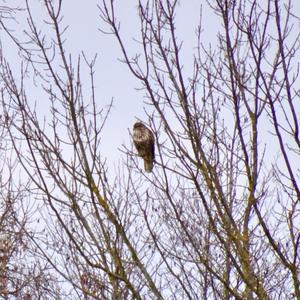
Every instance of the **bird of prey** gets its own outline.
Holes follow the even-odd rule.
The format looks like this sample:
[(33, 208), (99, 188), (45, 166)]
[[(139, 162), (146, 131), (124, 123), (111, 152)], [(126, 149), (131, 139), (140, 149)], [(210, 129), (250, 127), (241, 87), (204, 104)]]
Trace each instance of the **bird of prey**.
[(154, 161), (155, 155), (155, 140), (154, 135), (151, 130), (146, 127), (142, 122), (136, 122), (133, 127), (133, 142), (137, 150), (138, 154), (144, 161), (144, 168), (146, 172), (151, 172), (153, 168)]

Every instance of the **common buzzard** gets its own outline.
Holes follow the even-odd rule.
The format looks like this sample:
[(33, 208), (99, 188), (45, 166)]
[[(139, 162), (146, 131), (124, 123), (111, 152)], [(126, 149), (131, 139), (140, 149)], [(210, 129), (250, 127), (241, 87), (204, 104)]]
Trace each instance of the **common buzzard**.
[(155, 142), (154, 135), (151, 130), (150, 130), (141, 122), (136, 122), (133, 127), (133, 141), (136, 148), (138, 152), (138, 155), (143, 158), (144, 162), (144, 168), (146, 172), (151, 172), (153, 168), (155, 153)]

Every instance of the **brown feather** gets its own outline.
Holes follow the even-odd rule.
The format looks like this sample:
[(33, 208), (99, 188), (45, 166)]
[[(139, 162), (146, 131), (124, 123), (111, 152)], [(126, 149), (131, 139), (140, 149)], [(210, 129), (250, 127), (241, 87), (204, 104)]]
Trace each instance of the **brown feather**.
[(153, 168), (154, 161), (155, 155), (155, 140), (154, 135), (151, 130), (150, 130), (141, 122), (136, 122), (133, 127), (133, 141), (138, 153), (138, 155), (144, 159), (144, 167), (146, 172), (151, 172)]

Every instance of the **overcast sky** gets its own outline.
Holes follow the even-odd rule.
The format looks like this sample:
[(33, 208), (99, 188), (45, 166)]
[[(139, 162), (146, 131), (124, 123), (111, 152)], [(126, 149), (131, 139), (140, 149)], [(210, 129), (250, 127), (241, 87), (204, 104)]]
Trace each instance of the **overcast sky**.
[[(100, 12), (97, 6), (100, 2), (95, 0), (83, 1), (72, 1), (64, 0), (62, 9), (64, 17), (62, 25), (69, 26), (65, 34), (66, 44), (66, 51), (71, 53), (75, 63), (77, 55), (83, 51), (91, 60), (98, 53), (96, 68), (96, 80), (95, 85), (98, 105), (105, 107), (114, 98), (114, 105), (104, 131), (101, 153), (108, 158), (110, 163), (117, 162), (124, 155), (118, 150), (124, 143), (128, 148), (130, 145), (130, 137), (128, 132), (137, 118), (147, 121), (144, 112), (145, 105), (143, 101), (144, 92), (135, 90), (140, 87), (138, 82), (131, 74), (126, 65), (119, 61), (122, 56), (119, 46), (114, 36), (101, 33), (99, 29), (108, 29), (99, 16)], [(192, 56), (197, 44), (195, 30), (200, 18), (200, 5), (203, 5), (202, 23), (204, 31), (202, 37), (207, 46), (211, 42), (213, 49), (215, 44), (217, 31), (221, 29), (220, 21), (207, 6), (206, 1), (190, 0), (181, 2), (177, 12), (176, 27), (179, 40), (183, 39), (182, 59), (186, 74), (191, 74), (191, 68), (193, 60)], [(120, 0), (115, 2), (115, 14), (121, 25), (121, 34), (124, 38), (128, 50), (133, 56), (139, 51), (137, 43), (133, 39), (138, 37), (139, 31), (139, 24), (136, 1), (126, 1)], [(34, 17), (40, 23), (46, 15), (42, 5), (43, 1), (35, 0), (28, 0), (33, 9)], [(37, 101), (43, 108), (46, 100), (42, 98), (38, 86), (33, 89), (33, 101)], [(81, 76), (84, 87), (88, 94), (90, 83), (88, 79), (88, 74), (84, 68)], [(17, 15), (18, 24), (14, 24), (14, 27), (22, 30), (27, 27), (22, 25), (26, 23), (26, 14), (22, 15), (24, 19), (20, 18), (21, 14)], [(11, 62), (18, 61), (14, 58), (15, 54), (8, 45), (6, 54)], [(9, 3), (19, 4), (24, 5), (24, 0), (16, 0)], [(49, 27), (42, 26), (45, 33), (50, 33)], [(16, 69), (21, 65), (16, 63)], [(299, 11), (300, 1), (299, 7), (295, 9)]]
[[(78, 55), (83, 51), (90, 60), (97, 54), (98, 56), (95, 71), (95, 85), (98, 104), (105, 107), (114, 98), (114, 105), (103, 133), (102, 153), (107, 156), (109, 161), (117, 163), (123, 154), (118, 150), (124, 143), (128, 148), (130, 145), (130, 136), (128, 132), (137, 118), (147, 121), (145, 118), (143, 97), (146, 93), (135, 90), (140, 87), (139, 83), (131, 74), (127, 66), (119, 61), (122, 56), (117, 40), (111, 35), (105, 35), (99, 29), (109, 29), (100, 18), (100, 12), (97, 6), (100, 2), (96, 0), (82, 1), (72, 1), (64, 0), (62, 7), (63, 20), (60, 27), (69, 26), (64, 36), (65, 40), (65, 51), (72, 54), (74, 64)], [(178, 39), (183, 41), (182, 54), (181, 60), (184, 66), (184, 70), (187, 77), (192, 75), (193, 55), (197, 43), (195, 31), (200, 19), (200, 5), (204, 6), (202, 17), (204, 30), (203, 37), (207, 44), (216, 42), (216, 31), (220, 28), (220, 24), (212, 12), (207, 6), (206, 1), (190, 0), (180, 2), (176, 16), (176, 26)], [(115, 1), (115, 14), (121, 25), (121, 34), (124, 38), (128, 50), (133, 56), (141, 50), (133, 38), (139, 38), (140, 28), (137, 7), (137, 1), (120, 1)], [(28, 0), (35, 21), (47, 36), (51, 36), (51, 28), (42, 23), (47, 16), (42, 0)], [(15, 29), (21, 40), (26, 38), (22, 32), (27, 28), (26, 21), (27, 16), (25, 12), (16, 14), (17, 23), (11, 22), (11, 28)], [(36, 86), (30, 89), (30, 98), (45, 111), (48, 107), (44, 104), (47, 100), (40, 91), (40, 86)], [(17, 54), (13, 52), (9, 41), (7, 41), (6, 50), (6, 56), (18, 71), (20, 64), (16, 58)], [(84, 88), (88, 95), (90, 84), (87, 70), (82, 68), (81, 77)], [(9, 5), (22, 7), (26, 2), (22, 0), (10, 1)]]
[[(99, 98), (99, 103), (108, 104), (113, 97), (114, 101), (114, 107), (109, 119), (104, 133), (105, 141), (103, 145), (103, 152), (108, 155), (111, 161), (116, 161), (123, 155), (118, 151), (115, 150), (123, 144), (129, 145), (130, 137), (128, 133), (128, 127), (130, 130), (136, 118), (145, 119), (143, 98), (144, 92), (135, 90), (140, 86), (138, 82), (130, 73), (126, 65), (122, 64), (118, 59), (122, 57), (119, 46), (114, 36), (106, 35), (100, 32), (99, 28), (108, 28), (101, 20), (99, 16), (99, 11), (96, 6), (98, 2), (94, 1), (76, 1), (76, 3), (69, 1), (64, 1), (65, 23), (70, 26), (66, 35), (70, 49), (73, 53), (84, 51), (91, 57), (98, 52), (97, 66), (96, 70), (97, 81), (96, 86)], [(184, 39), (184, 50), (187, 56), (184, 62), (185, 66), (188, 70), (188, 65), (193, 63), (192, 57), (193, 49), (196, 45), (196, 39), (195, 30), (200, 18), (200, 1), (196, 0), (191, 0), (187, 1), (182, 1), (178, 11), (177, 20), (178, 34), (180, 38)], [(133, 56), (139, 48), (133, 39), (138, 34), (140, 28), (136, 6), (136, 1), (116, 1), (116, 15), (121, 23), (121, 34), (125, 37), (128, 49)], [(206, 14), (203, 19), (208, 20), (210, 15)], [(213, 22), (209, 21), (212, 26)]]

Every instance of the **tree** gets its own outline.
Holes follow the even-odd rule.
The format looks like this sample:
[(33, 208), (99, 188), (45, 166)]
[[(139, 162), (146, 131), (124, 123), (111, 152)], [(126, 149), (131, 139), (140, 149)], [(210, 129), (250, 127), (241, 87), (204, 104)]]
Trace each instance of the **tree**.
[[(123, 39), (115, 1), (103, 0), (99, 5), (103, 32), (113, 34), (122, 51), (124, 62), (135, 77), (146, 100), (149, 124), (156, 136), (157, 152), (153, 176), (143, 173), (131, 148), (124, 148), (126, 158), (114, 178), (101, 153), (101, 137), (110, 109), (105, 110), (97, 105), (94, 83), (95, 59), (89, 61), (84, 54), (74, 61), (65, 48), (62, 1), (46, 1), (42, 2), (48, 16), (47, 23), (52, 30), (48, 35), (41, 32), (27, 3), (28, 27), (26, 44), (14, 38), (26, 67), (21, 69), (21, 79), (16, 79), (9, 63), (3, 56), (1, 62), (2, 96), (4, 116), (11, 122), (8, 131), (19, 163), (31, 183), (31, 196), (42, 203), (46, 235), (36, 250), (52, 267), (52, 271), (74, 287), (70, 299), (76, 295), (93, 299), (300, 299), (299, 266), (300, 221), (299, 158), (300, 151), (299, 130), (299, 109), (296, 104), (299, 96), (298, 71), (299, 36), (292, 31), (299, 21), (292, 1), (238, 1), (217, 0), (202, 4), (204, 8), (213, 11), (220, 25), (214, 47), (204, 42), (201, 36), (206, 29), (201, 20), (196, 32), (196, 49), (194, 55), (188, 58), (182, 56), (184, 41), (180, 41), (177, 34), (176, 11), (181, 7), (176, 0), (158, 1), (138, 1), (138, 13), (141, 29), (137, 40), (141, 51), (131, 56)], [(30, 85), (27, 80), (32, 76), (49, 100), (49, 113), (44, 122), (30, 99)], [(91, 90), (84, 89), (81, 79), (84, 71), (89, 73)], [(186, 59), (192, 60), (193, 68), (191, 75), (187, 74), (184, 64)]]
[(1, 171), (0, 182), (1, 189), (0, 196), (0, 295), (1, 299), (28, 299), (50, 299), (49, 297), (54, 296), (58, 290), (57, 278), (54, 281), (53, 275), (48, 272), (47, 264), (40, 260), (36, 256), (35, 246), (32, 240), (38, 241), (38, 232), (34, 232), (31, 225), (38, 220), (34, 220), (33, 205), (28, 202), (29, 195), (27, 191), (28, 186), (26, 181), (22, 182), (18, 181), (18, 164), (10, 141), (7, 137), (7, 126), (11, 123), (2, 115), (0, 120), (1, 124), (1, 130), (0, 135), (1, 139), (0, 146)]

